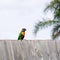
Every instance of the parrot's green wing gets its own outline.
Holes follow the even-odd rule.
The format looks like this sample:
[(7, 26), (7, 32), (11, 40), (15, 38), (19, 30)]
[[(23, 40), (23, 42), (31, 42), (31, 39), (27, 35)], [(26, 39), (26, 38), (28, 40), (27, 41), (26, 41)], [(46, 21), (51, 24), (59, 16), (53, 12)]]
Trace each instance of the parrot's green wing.
[(20, 32), (18, 38), (18, 40), (21, 40), (21, 36), (22, 32)]

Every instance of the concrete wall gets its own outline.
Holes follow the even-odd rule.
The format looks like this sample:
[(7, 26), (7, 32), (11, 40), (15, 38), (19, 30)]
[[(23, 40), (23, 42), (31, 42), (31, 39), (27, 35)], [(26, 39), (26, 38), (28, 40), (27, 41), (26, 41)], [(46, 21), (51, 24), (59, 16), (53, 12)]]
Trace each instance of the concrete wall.
[(0, 60), (60, 60), (60, 41), (57, 40), (57, 41), (48, 40), (50, 41), (46, 40), (47, 41), (38, 40), (32, 40), (34, 41), (30, 40), (29, 41), (27, 40), (23, 41), (19, 41), (13, 40), (14, 41), (11, 40), (7, 41), (9, 40), (4, 40), (3, 42), (1, 39), (0, 44)]

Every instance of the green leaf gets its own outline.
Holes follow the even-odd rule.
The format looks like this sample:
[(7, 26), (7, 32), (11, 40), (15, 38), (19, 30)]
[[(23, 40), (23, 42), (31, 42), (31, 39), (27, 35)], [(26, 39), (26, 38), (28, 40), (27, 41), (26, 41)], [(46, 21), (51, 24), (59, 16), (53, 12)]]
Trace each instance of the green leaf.
[(47, 21), (40, 21), (37, 23), (36, 23), (34, 31), (34, 35), (35, 33), (36, 35), (39, 30), (40, 29), (50, 26), (58, 22), (54, 20), (49, 20)]

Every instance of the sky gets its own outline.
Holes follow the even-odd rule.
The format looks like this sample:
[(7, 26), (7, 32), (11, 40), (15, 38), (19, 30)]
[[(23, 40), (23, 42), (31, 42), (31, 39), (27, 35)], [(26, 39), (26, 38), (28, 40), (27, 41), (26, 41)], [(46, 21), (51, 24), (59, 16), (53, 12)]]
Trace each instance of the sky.
[(26, 28), (27, 29), (26, 34), (24, 39), (29, 40), (36, 40), (34, 39), (38, 40), (36, 39), (40, 40), (51, 39), (51, 31), (52, 27), (49, 27), (45, 29), (40, 30), (37, 35), (36, 38), (33, 33), (35, 23), (39, 21), (42, 21), (42, 18), (49, 18), (49, 19), (53, 18), (52, 13), (51, 12), (45, 13), (43, 11), (44, 9), (48, 4), (51, 0), (0, 0), (0, 39), (8, 39), (17, 40), (17, 38), (19, 34), (19, 32), (20, 32), (22, 28)]

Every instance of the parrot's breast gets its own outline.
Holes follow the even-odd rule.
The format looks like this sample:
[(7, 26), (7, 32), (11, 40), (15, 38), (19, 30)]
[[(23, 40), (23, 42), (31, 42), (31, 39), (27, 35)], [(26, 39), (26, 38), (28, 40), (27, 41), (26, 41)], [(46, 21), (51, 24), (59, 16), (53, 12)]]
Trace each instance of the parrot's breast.
[(25, 34), (25, 32), (22, 32), (23, 37)]

